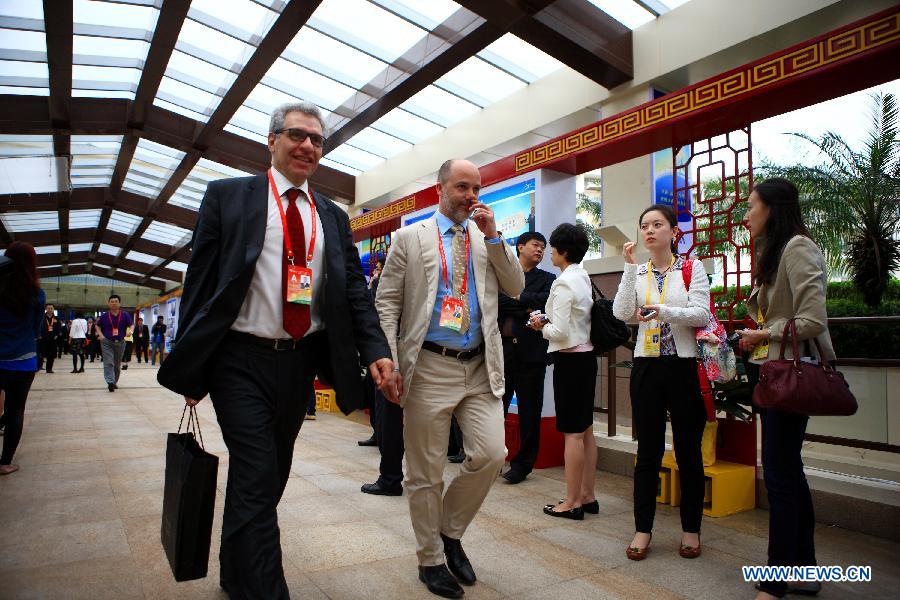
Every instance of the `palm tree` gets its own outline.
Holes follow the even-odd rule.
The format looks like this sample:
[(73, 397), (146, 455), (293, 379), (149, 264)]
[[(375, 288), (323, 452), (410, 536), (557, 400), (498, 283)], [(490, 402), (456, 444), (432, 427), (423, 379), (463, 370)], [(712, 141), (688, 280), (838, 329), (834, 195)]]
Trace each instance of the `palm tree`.
[(594, 199), (584, 193), (578, 193), (576, 205), (576, 221), (585, 227), (589, 238), (589, 251), (594, 252), (601, 252), (602, 248), (602, 239), (597, 231), (603, 222), (602, 215), (602, 201)]
[(867, 305), (876, 307), (880, 302), (892, 273), (900, 268), (900, 139), (900, 109), (894, 94), (872, 94), (872, 124), (865, 141), (859, 149), (852, 148), (849, 143), (834, 132), (828, 132), (817, 138), (795, 132), (789, 134), (813, 144), (826, 157), (821, 166), (795, 166), (767, 165), (766, 170), (771, 174), (789, 179), (799, 188), (805, 221), (813, 237), (822, 248), (830, 268), (835, 272), (849, 274)]

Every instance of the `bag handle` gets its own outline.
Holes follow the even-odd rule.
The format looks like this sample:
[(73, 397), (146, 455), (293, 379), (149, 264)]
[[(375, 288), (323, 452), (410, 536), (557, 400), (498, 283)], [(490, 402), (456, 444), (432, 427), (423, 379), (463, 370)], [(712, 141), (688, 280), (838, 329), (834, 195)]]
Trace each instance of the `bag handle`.
[(605, 295), (602, 292), (591, 278), (590, 282), (591, 281), (593, 300), (599, 299), (606, 299)]
[[(792, 318), (786, 322), (782, 335), (782, 341), (779, 354), (779, 360), (784, 360), (785, 345), (785, 341), (790, 333), (793, 355), (793, 361), (796, 369), (800, 371), (800, 355), (798, 347), (798, 338), (796, 328), (795, 319)], [(820, 363), (827, 372), (831, 367), (824, 359), (824, 353), (820, 342), (816, 336), (813, 340), (818, 351)], [(809, 340), (805, 340), (805, 346), (809, 351)]]
[[(197, 414), (196, 407), (185, 404), (181, 419), (176, 433), (180, 435), (184, 419), (185, 414), (188, 414), (188, 422), (184, 432), (189, 433), (191, 432), (196, 433), (200, 443), (201, 448), (205, 449), (205, 445), (203, 441), (202, 434), (199, 423), (199, 417)], [(188, 413), (188, 408), (190, 408), (190, 412)]]

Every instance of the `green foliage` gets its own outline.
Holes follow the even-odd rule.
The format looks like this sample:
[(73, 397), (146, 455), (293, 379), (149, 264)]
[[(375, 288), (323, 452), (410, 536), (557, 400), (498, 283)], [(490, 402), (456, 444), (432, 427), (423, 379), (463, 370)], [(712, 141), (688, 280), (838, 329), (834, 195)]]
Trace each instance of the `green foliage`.
[(872, 98), (872, 123), (866, 139), (860, 148), (855, 148), (834, 132), (827, 132), (817, 139), (801, 133), (790, 133), (814, 146), (826, 159), (820, 166), (810, 167), (799, 165), (764, 165), (770, 175), (783, 177), (793, 182), (800, 191), (804, 219), (813, 237), (822, 249), (831, 272), (837, 275), (850, 275), (865, 304), (878, 307), (892, 273), (900, 269), (900, 146), (900, 109), (893, 94), (874, 94)]
[[(864, 325), (832, 324), (830, 332), (837, 356), (845, 358), (897, 358), (900, 352), (896, 342), (900, 337), (900, 324)], [(829, 318), (873, 316), (900, 316), (900, 279), (892, 278), (886, 283), (884, 296), (878, 306), (872, 307), (865, 303), (863, 293), (858, 290), (854, 282), (829, 282), (826, 293), (826, 310)], [(732, 286), (721, 296), (717, 297), (718, 304), (730, 304), (735, 296), (736, 289)], [(747, 316), (747, 307), (742, 301), (734, 309), (734, 319), (739, 320)], [(726, 311), (717, 310), (717, 317), (722, 320), (728, 319)], [(743, 297), (749, 296), (750, 290), (749, 286), (743, 286)], [(711, 287), (711, 292), (722, 292), (722, 286)]]
[(602, 215), (602, 201), (594, 200), (586, 194), (578, 192), (576, 206), (576, 222), (584, 226), (588, 234), (590, 243), (589, 247), (589, 251), (594, 252), (600, 252), (602, 249), (602, 239), (598, 232), (599, 228), (602, 224), (603, 220)]

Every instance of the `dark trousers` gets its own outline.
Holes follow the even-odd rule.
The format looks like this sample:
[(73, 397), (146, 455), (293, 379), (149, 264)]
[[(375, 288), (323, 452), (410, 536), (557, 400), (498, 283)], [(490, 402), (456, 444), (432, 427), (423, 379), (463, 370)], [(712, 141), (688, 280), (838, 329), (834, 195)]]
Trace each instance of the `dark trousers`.
[(129, 341), (125, 341), (125, 347), (124, 351), (123, 360), (125, 363), (129, 363), (131, 359), (133, 350), (133, 342)]
[(134, 342), (134, 352), (138, 363), (141, 363), (141, 359), (143, 358), (143, 362), (149, 362), (148, 345), (142, 342)]
[(538, 454), (546, 368), (546, 364), (520, 361), (515, 356), (512, 340), (504, 339), (504, 365), (506, 388), (503, 398), (504, 414), (507, 415), (514, 393), (517, 400), (520, 444), (518, 452), (510, 461), (511, 471), (527, 476), (532, 470)]
[(662, 357), (656, 358), (637, 357), (634, 361), (630, 384), (633, 420), (638, 442), (637, 460), (634, 475), (634, 503), (636, 532), (651, 533), (656, 509), (656, 499), (659, 483), (659, 472), (665, 448), (666, 413), (667, 409), (671, 419), (676, 459), (680, 473), (682, 491), (680, 511), (682, 530), (691, 533), (700, 533), (705, 482), (702, 462), (701, 443), (706, 416), (697, 378), (697, 364), (695, 358)]
[(26, 400), (35, 376), (35, 372), (16, 371), (0, 369), (0, 387), (5, 393), (4, 411), (0, 423), (4, 428), (2, 455), (0, 459), (0, 465), (7, 465), (11, 463), (22, 435), (24, 415)]
[[(372, 421), (376, 440), (381, 456), (379, 469), (380, 473), (378, 483), (384, 488), (396, 488), (401, 486), (403, 478), (402, 461), (405, 450), (403, 436), (403, 411), (400, 406), (391, 402), (376, 388), (373, 395), (372, 410)], [(374, 387), (374, 383), (367, 377), (367, 385)]]
[(62, 358), (63, 353), (68, 351), (68, 340), (64, 337), (60, 337), (57, 341), (57, 358)]
[(313, 358), (318, 351), (323, 333), (309, 335), (299, 349), (288, 351), (281, 351), (249, 344), (229, 334), (221, 344), (210, 362), (210, 395), (229, 454), (229, 468), (220, 548), (221, 581), (232, 599), (281, 599), (290, 597), (283, 572), (277, 506), (288, 480), (295, 441), (306, 413), (314, 376)]
[(56, 358), (56, 339), (40, 339), (38, 342), (38, 355), (39, 361), (38, 370), (42, 370), (45, 360), (46, 362), (46, 369), (48, 372), (53, 370), (54, 362)]
[[(807, 416), (762, 409), (760, 413), (762, 425), (762, 456), (764, 476), (769, 505), (769, 531), (768, 564), (775, 566), (808, 566), (817, 564), (814, 543), (814, 509), (808, 484), (803, 469), (801, 450), (808, 421)], [(786, 593), (786, 582), (763, 582), (760, 587), (770, 594), (780, 597)]]
[(96, 357), (101, 356), (100, 343), (98, 339), (93, 339), (86, 345), (85, 352), (89, 360), (93, 363)]

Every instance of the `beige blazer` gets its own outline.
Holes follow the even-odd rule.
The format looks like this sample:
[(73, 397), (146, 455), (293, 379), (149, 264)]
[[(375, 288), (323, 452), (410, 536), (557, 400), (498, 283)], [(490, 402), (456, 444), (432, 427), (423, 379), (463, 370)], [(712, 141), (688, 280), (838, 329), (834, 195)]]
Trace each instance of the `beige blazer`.
[[(384, 333), (387, 337), (395, 364), (399, 365), (404, 381), (403, 405), (409, 392), (417, 359), (426, 336), (436, 299), (440, 266), (437, 247), (438, 231), (436, 219), (432, 218), (401, 228), (393, 233), (391, 245), (378, 287), (376, 306)], [(500, 291), (511, 297), (518, 296), (525, 287), (524, 273), (513, 249), (505, 243), (487, 244), (482, 233), (470, 219), (467, 230), (470, 240), (477, 296), (481, 312), (481, 323), (485, 346), (485, 361), (493, 394), (501, 398), (504, 392), (504, 367), (502, 342), (497, 322)]]
[[(802, 340), (810, 340), (811, 355), (819, 356), (812, 338), (817, 338), (823, 349), (825, 360), (831, 361), (836, 359), (827, 324), (826, 299), (827, 278), (824, 258), (818, 246), (808, 237), (797, 235), (788, 242), (783, 251), (773, 284), (754, 288), (747, 303), (750, 317), (756, 319), (761, 306), (766, 326), (770, 331), (769, 359), (777, 359), (780, 351), (783, 328), (789, 319), (794, 317), (802, 356), (806, 354), (802, 346)], [(793, 357), (789, 341), (784, 355), (789, 358)]]

